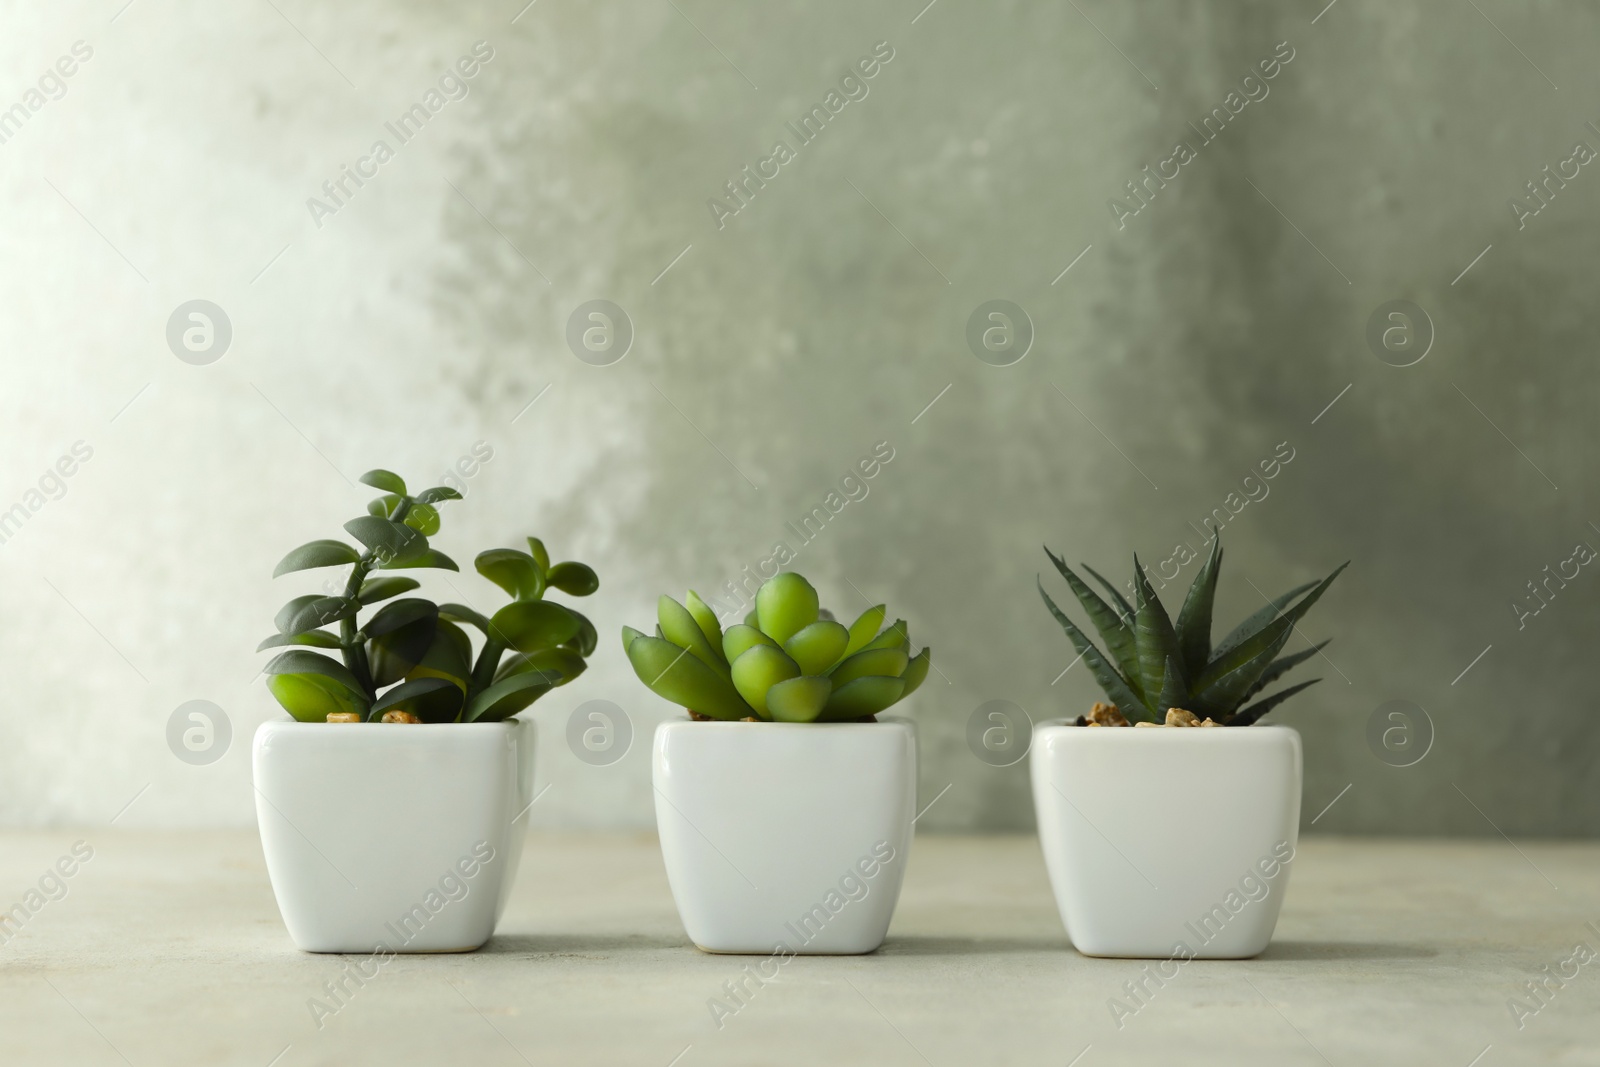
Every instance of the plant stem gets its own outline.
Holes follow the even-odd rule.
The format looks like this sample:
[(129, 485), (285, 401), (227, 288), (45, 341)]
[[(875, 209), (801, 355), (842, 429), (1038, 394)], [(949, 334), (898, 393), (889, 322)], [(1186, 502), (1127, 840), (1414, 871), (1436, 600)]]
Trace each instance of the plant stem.
[[(365, 647), (357, 638), (358, 627), (355, 615), (341, 621), (341, 650), (342, 658), (370, 699), (375, 699), (376, 693), (371, 674), (369, 659)], [(343, 595), (347, 598), (356, 598), (368, 574), (378, 559), (377, 552), (369, 548), (354, 565)], [(403, 521), (410, 509), (412, 502), (409, 497), (402, 497), (393, 514), (387, 517), (392, 521), (398, 523)]]

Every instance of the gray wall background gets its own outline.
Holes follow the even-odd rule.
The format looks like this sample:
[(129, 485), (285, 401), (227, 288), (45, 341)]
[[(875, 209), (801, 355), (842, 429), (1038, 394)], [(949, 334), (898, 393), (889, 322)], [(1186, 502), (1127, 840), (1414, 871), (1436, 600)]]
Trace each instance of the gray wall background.
[[(1587, 165), (1522, 229), (1507, 200), (1583, 141), (1600, 149), (1595, 9), (1579, 3), (1008, 3), (715, 5), (706, 3), (232, 4), (5, 4), (0, 104), (10, 106), (78, 39), (95, 54), (0, 150), (4, 203), (0, 332), (0, 509), (19, 501), (77, 440), (94, 456), (1, 547), (0, 819), (7, 823), (242, 824), (252, 821), (248, 737), (275, 709), (252, 651), (280, 602), (319, 579), (267, 577), (281, 553), (358, 515), (369, 493), (348, 483), (378, 464), (425, 484), (482, 441), (494, 450), (435, 543), (460, 559), (531, 533), (600, 569), (602, 651), (583, 680), (536, 705), (548, 793), (532, 814), (544, 826), (651, 826), (648, 734), (670, 712), (633, 678), (615, 643), (618, 626), (649, 621), (658, 592), (716, 591), (783, 541), (841, 614), (886, 599), (940, 667), (916, 699), (929, 828), (1005, 830), (1032, 825), (1025, 765), (991, 768), (967, 750), (965, 723), (984, 701), (1013, 700), (1037, 720), (1081, 711), (1097, 694), (1033, 590), (1043, 543), (1123, 577), (1132, 553), (1160, 562), (1283, 441), (1295, 457), (1225, 528), (1224, 626), (1271, 594), (1353, 560), (1303, 632), (1332, 638), (1318, 685), (1274, 715), (1306, 738), (1305, 821), (1329, 832), (1590, 835), (1600, 828), (1599, 742), (1588, 667), (1597, 637), (1590, 566), (1521, 627), (1513, 603), (1582, 542), (1597, 546), (1593, 267), (1600, 180)], [(481, 39), (495, 58), (334, 216), (315, 226), (305, 203)], [(707, 204), (882, 40), (895, 58), (721, 230)], [(621, 304), (637, 332), (626, 359), (602, 368), (579, 362), (563, 339), (572, 310), (596, 297)], [(1023, 306), (1037, 334), (1025, 360), (1000, 368), (976, 360), (963, 336), (974, 308), (997, 297)], [(594, 697), (626, 708), (636, 739), (619, 763), (590, 767), (565, 748), (567, 716)], [(1378, 360), (1363, 336), (1374, 309), (1393, 298), (1420, 304), (1436, 332), (1426, 359), (1402, 369)], [(232, 347), (208, 367), (180, 363), (163, 337), (172, 309), (195, 297), (216, 301), (233, 322)], [(166, 749), (172, 709), (199, 697), (225, 708), (235, 736), (221, 761), (192, 768)], [(1426, 708), (1436, 738), (1414, 767), (1387, 766), (1365, 741), (1373, 709), (1399, 698)], [(881, 440), (895, 457), (810, 545), (785, 530)], [(1190, 130), (1284, 40), (1295, 57), (1210, 145)], [(1106, 202), (1183, 139), (1198, 156), (1121, 230)], [(472, 573), (429, 582), (440, 598), (495, 604), (490, 585)]]

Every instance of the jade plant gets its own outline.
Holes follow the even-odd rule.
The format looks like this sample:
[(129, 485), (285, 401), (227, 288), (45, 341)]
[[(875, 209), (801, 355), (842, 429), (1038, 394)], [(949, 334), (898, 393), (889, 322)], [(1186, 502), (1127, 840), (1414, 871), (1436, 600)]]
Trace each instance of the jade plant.
[[(350, 567), (341, 595), (308, 594), (291, 599), (276, 616), (277, 632), (259, 644), (258, 650), (284, 646), (309, 646), (281, 652), (265, 667), (269, 691), (295, 719), (308, 722), (491, 722), (505, 720), (583, 672), (598, 640), (594, 626), (581, 613), (543, 598), (549, 589), (584, 597), (598, 590), (598, 577), (589, 566), (576, 562), (551, 563), (542, 541), (528, 537), (529, 552), (497, 547), (476, 556), (476, 569), (512, 598), (489, 618), (464, 605), (399, 596), (420, 587), (413, 577), (372, 572), (426, 568), (459, 571), (457, 564), (427, 542), (441, 528), (437, 504), (461, 498), (457, 490), (438, 486), (410, 496), (403, 479), (387, 470), (372, 470), (359, 480), (384, 492), (369, 504), (368, 513), (345, 524), (344, 529), (363, 549), (339, 540), (317, 540), (294, 549), (278, 564), (273, 577), (310, 568)], [(477, 654), (465, 626), (480, 632)], [(310, 649), (337, 650), (340, 659)]]
[(1213, 645), (1211, 639), (1212, 611), (1222, 554), (1219, 535), (1214, 529), (1211, 552), (1188, 592), (1175, 621), (1164, 608), (1135, 555), (1132, 605), (1114, 586), (1085, 564), (1081, 565), (1109, 594), (1111, 602), (1101, 599), (1059, 556), (1044, 548), (1052, 563), (1064, 578), (1106, 645), (1104, 654), (1056, 604), (1039, 582), (1040, 594), (1111, 703), (1096, 705), (1086, 725), (1175, 725), (1250, 726), (1283, 701), (1322, 679), (1315, 679), (1284, 688), (1251, 703), (1246, 703), (1297, 665), (1317, 654), (1328, 641), (1288, 655), (1279, 655), (1300, 621), (1348, 563), (1321, 580), (1300, 585), (1270, 602)]
[(867, 721), (913, 692), (926, 677), (931, 661), (928, 647), (912, 656), (906, 623), (900, 619), (884, 629), (885, 605), (872, 606), (847, 628), (820, 607), (817, 590), (798, 573), (783, 572), (764, 582), (745, 621), (723, 630), (714, 612), (691, 590), (684, 605), (665, 595), (659, 599), (656, 637), (625, 626), (622, 632), (623, 648), (641, 681), (663, 698), (683, 706), (697, 719), (797, 722)]

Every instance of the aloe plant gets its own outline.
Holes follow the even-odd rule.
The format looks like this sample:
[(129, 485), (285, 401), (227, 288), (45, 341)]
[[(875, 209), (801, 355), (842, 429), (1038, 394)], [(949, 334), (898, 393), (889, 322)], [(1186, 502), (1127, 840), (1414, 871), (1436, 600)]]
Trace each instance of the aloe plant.
[(1315, 679), (1285, 688), (1245, 706), (1245, 702), (1326, 646), (1326, 641), (1290, 655), (1278, 656), (1299, 622), (1348, 563), (1322, 580), (1301, 585), (1269, 602), (1214, 645), (1211, 640), (1212, 611), (1221, 559), (1220, 534), (1213, 530), (1213, 546), (1204, 566), (1193, 581), (1175, 622), (1163, 606), (1134, 556), (1134, 604), (1089, 566), (1081, 565), (1110, 595), (1110, 603), (1100, 598), (1064, 561), (1045, 547), (1051, 562), (1064, 578), (1101, 637), (1108, 653), (1103, 653), (1052, 600), (1039, 581), (1040, 594), (1108, 698), (1128, 720), (1163, 722), (1167, 709), (1178, 708), (1227, 726), (1250, 726), (1283, 701), (1322, 679)]
[(907, 624), (901, 619), (884, 628), (885, 605), (870, 607), (848, 629), (820, 607), (816, 589), (800, 574), (785, 571), (764, 582), (745, 621), (723, 630), (716, 616), (693, 590), (682, 604), (665, 595), (658, 601), (658, 627), (654, 638), (625, 625), (622, 632), (623, 646), (639, 678), (657, 694), (688, 709), (695, 717), (722, 720), (764, 720), (796, 723), (866, 721), (913, 692), (926, 677), (931, 661), (930, 648), (911, 655)]
[[(578, 561), (552, 564), (540, 540), (528, 537), (529, 551), (493, 549), (476, 556), (475, 568), (513, 599), (489, 618), (464, 605), (399, 596), (420, 587), (414, 578), (372, 572), (424, 568), (458, 571), (459, 565), (427, 542), (441, 528), (437, 504), (462, 498), (455, 489), (438, 486), (410, 496), (403, 480), (391, 471), (372, 470), (359, 480), (384, 492), (344, 528), (363, 550), (339, 540), (317, 540), (294, 549), (278, 564), (273, 577), (314, 568), (347, 566), (351, 568), (341, 596), (309, 594), (291, 599), (276, 616), (277, 631), (256, 649), (303, 645), (278, 654), (265, 668), (269, 691), (299, 721), (494, 722), (511, 717), (550, 690), (581, 675), (598, 641), (594, 626), (580, 612), (543, 598), (552, 588), (576, 597), (594, 594), (599, 584), (594, 570)], [(476, 654), (464, 625), (478, 630), (482, 639)], [(339, 660), (311, 649), (338, 650)], [(360, 613), (381, 603), (363, 622)]]

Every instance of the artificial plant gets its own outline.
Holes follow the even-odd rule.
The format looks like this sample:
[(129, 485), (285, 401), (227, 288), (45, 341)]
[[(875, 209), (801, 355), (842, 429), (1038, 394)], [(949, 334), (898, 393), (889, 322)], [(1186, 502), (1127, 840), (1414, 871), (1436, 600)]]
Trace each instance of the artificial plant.
[[(351, 567), (343, 592), (336, 596), (310, 594), (293, 598), (276, 616), (277, 633), (262, 641), (257, 650), (283, 646), (308, 646), (279, 653), (265, 668), (268, 688), (283, 707), (300, 721), (490, 722), (504, 720), (582, 672), (597, 643), (596, 630), (582, 613), (543, 598), (550, 588), (575, 596), (589, 596), (599, 587), (595, 571), (578, 561), (552, 564), (540, 540), (528, 537), (529, 552), (495, 548), (477, 555), (475, 568), (513, 599), (488, 618), (467, 606), (399, 595), (420, 587), (415, 578), (371, 572), (424, 568), (459, 571), (457, 564), (427, 542), (441, 528), (437, 504), (461, 498), (457, 490), (439, 486), (411, 496), (399, 475), (381, 469), (367, 472), (359, 480), (384, 492), (344, 528), (364, 549), (336, 540), (315, 540), (288, 553), (273, 575), (340, 565)], [(465, 625), (480, 631), (481, 642), (475, 655)], [(310, 648), (338, 650), (339, 660)], [(361, 612), (383, 602), (363, 621)]]

